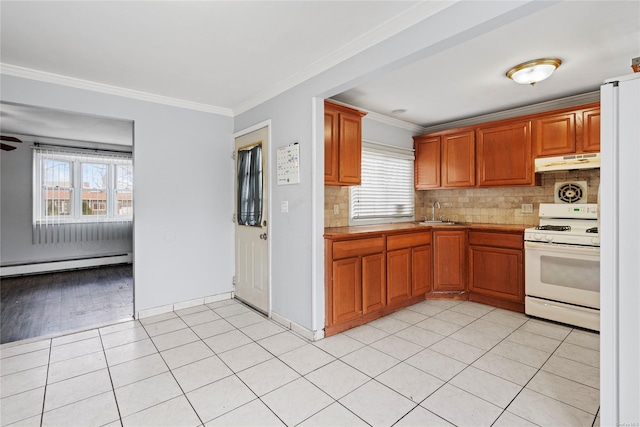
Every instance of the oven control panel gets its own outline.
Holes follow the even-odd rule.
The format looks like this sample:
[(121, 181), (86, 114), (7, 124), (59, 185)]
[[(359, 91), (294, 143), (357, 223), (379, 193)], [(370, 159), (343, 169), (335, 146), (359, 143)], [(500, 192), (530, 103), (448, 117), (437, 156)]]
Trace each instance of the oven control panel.
[(600, 241), (599, 236), (585, 233), (580, 234), (567, 232), (551, 232), (532, 229), (526, 229), (524, 237), (524, 241), (546, 243), (565, 244), (581, 246), (600, 246)]
[(539, 216), (542, 218), (561, 218), (584, 219), (597, 219), (598, 212), (598, 208), (597, 204), (549, 204), (541, 203), (539, 207)]

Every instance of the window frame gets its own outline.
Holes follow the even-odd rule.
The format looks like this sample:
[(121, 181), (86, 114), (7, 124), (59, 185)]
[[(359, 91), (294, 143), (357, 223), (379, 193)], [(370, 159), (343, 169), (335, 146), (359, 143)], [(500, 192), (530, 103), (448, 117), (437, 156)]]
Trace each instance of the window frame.
[[(384, 144), (366, 140), (362, 140), (362, 158), (363, 166), (367, 155), (367, 151), (376, 153), (391, 158), (399, 159), (408, 162), (410, 174), (406, 176), (406, 192), (410, 197), (411, 201), (409, 205), (410, 213), (398, 216), (392, 215), (379, 216), (374, 218), (360, 218), (354, 217), (354, 199), (362, 186), (351, 186), (349, 192), (349, 226), (381, 224), (413, 221), (415, 218), (415, 197), (414, 174), (414, 162), (415, 158), (413, 148), (406, 148)], [(364, 166), (361, 171), (361, 182), (366, 182), (366, 169)]]
[[(61, 224), (133, 221), (133, 214), (118, 214), (117, 197), (118, 192), (116, 178), (116, 168), (122, 165), (133, 166), (132, 158), (124, 153), (118, 156), (96, 152), (87, 152), (59, 149), (44, 149), (36, 146), (34, 150), (33, 161), (33, 223), (37, 225), (49, 223)], [(45, 211), (47, 204), (45, 197), (45, 191), (57, 187), (44, 186), (44, 161), (50, 159), (70, 162), (70, 187), (65, 187), (71, 193), (71, 215), (48, 215)], [(83, 201), (83, 164), (106, 164), (107, 181), (105, 190), (106, 194), (106, 200), (95, 200), (101, 203), (106, 203), (106, 214), (92, 215), (84, 214), (82, 209)], [(129, 191), (123, 191), (133, 193), (133, 188)]]

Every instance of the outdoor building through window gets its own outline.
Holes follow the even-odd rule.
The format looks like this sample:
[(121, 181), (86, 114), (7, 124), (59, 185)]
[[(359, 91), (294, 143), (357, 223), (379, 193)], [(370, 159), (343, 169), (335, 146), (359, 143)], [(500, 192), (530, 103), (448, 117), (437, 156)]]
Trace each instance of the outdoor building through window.
[(351, 186), (350, 195), (350, 225), (412, 221), (414, 217), (414, 157), (413, 150), (379, 144), (363, 140), (362, 153), (361, 186)]

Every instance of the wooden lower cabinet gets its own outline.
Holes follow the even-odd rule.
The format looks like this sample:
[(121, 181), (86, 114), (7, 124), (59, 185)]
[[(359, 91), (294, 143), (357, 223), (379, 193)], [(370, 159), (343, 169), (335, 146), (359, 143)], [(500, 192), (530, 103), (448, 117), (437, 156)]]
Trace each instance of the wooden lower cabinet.
[(523, 256), (523, 238), (522, 233), (495, 233), (470, 231), (469, 236), (469, 299), (513, 310), (524, 312), (524, 279)]
[(371, 255), (362, 257), (362, 296), (363, 302), (362, 313), (366, 314), (383, 308), (386, 303), (385, 258), (383, 253)]
[(467, 234), (466, 230), (461, 231), (455, 230), (439, 230), (433, 232), (433, 288), (432, 292), (446, 292), (461, 293), (465, 292), (467, 284)]
[(332, 314), (332, 323), (343, 323), (360, 316), (362, 312), (361, 281), (360, 257), (354, 257), (333, 261), (332, 276), (332, 291), (333, 295)]
[(387, 301), (389, 305), (400, 303), (414, 297), (424, 294), (430, 290), (432, 281), (431, 267), (432, 263), (431, 250), (431, 241), (432, 237), (430, 232), (418, 232), (391, 236), (387, 236)]
[(325, 289), (326, 303), (325, 336), (331, 335), (372, 320), (424, 299), (424, 294), (430, 290), (432, 277), (431, 272), (431, 231), (424, 231), (397, 235), (343, 240), (325, 239)]
[(368, 322), (412, 304), (431, 298), (466, 299), (511, 310), (524, 312), (523, 231), (512, 230), (480, 231), (466, 228), (440, 229), (434, 228), (428, 231), (396, 232), (357, 238), (347, 235), (325, 239), (325, 336), (329, 336)]
[(412, 248), (412, 295), (415, 296), (425, 294), (431, 290), (432, 282), (432, 249), (431, 245), (425, 245)]
[(407, 248), (396, 250), (387, 252), (387, 263), (388, 269), (387, 284), (388, 288), (387, 297), (387, 303), (392, 304), (408, 300), (411, 296), (412, 283), (411, 282), (412, 278), (411, 249)]

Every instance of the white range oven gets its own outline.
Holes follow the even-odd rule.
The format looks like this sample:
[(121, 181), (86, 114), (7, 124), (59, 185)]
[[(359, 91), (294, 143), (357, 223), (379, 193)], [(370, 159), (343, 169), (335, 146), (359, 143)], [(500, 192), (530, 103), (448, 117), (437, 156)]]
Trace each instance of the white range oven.
[(525, 258), (525, 314), (577, 326), (592, 330), (599, 331), (600, 287), (600, 242), (597, 225), (598, 206), (594, 204), (539, 204), (540, 225), (534, 228), (526, 229), (524, 234)]

